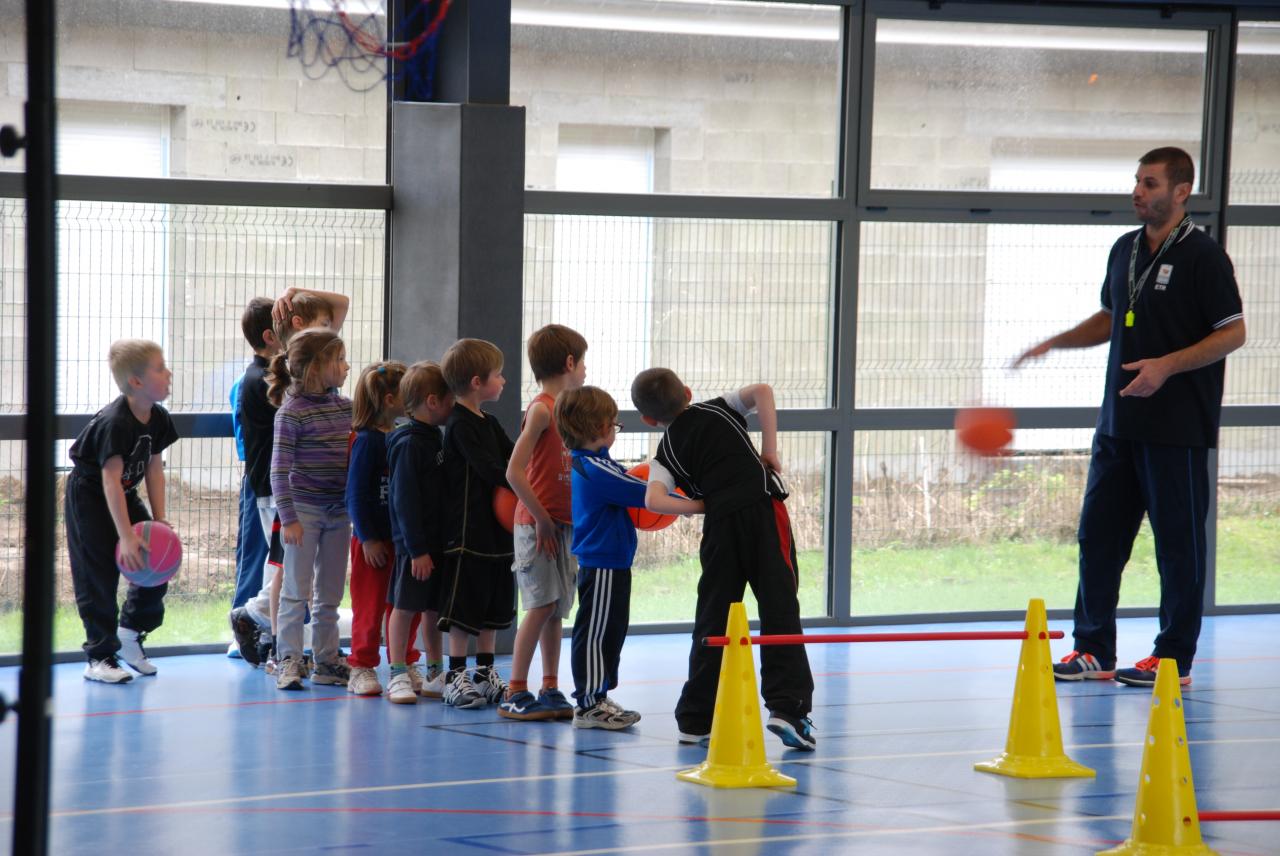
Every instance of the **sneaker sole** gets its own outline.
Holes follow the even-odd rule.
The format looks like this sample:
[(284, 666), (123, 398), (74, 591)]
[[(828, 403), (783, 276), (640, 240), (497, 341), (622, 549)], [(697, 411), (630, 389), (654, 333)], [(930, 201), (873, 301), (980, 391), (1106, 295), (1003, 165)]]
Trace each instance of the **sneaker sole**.
[(710, 735), (695, 735), (680, 733), (677, 739), (679, 745), (709, 747), (710, 739)]
[(625, 730), (636, 723), (630, 722), (620, 722), (614, 723), (581, 719), (575, 717), (573, 720), (573, 727), (579, 729), (597, 729), (613, 731)]
[(362, 697), (374, 697), (382, 695), (384, 691), (381, 687), (375, 690), (359, 692), (348, 683), (347, 685), (347, 689), (349, 693)]
[(277, 684), (277, 689), (283, 691), (300, 691), (304, 689), (304, 684), (300, 681), (286, 684), (283, 685)]
[(419, 693), (420, 698), (437, 699), (443, 699), (443, 693), (435, 691), (425, 690)]
[(312, 674), (311, 679), (312, 683), (320, 685), (341, 686), (346, 687), (348, 683), (346, 680), (337, 677), (321, 676)]
[(91, 682), (101, 683), (111, 685), (118, 685), (132, 682), (132, 676), (127, 675), (118, 680), (110, 680), (100, 677), (92, 677), (85, 675), (84, 680)]
[(767, 729), (778, 737), (787, 747), (802, 751), (816, 751), (816, 744), (810, 743), (806, 741), (792, 729), (788, 726), (783, 726), (772, 724), (767, 724)]
[(522, 713), (508, 710), (499, 705), (498, 713), (501, 717), (512, 720), (519, 721), (538, 721), (551, 720), (557, 718), (556, 711), (543, 711), (532, 713)]
[(445, 704), (456, 709), (467, 710), (472, 710), (481, 709), (488, 706), (487, 700), (480, 698), (471, 702), (461, 703), (445, 701)]
[(390, 703), (397, 704), (402, 704), (412, 705), (417, 703), (418, 698), (415, 694), (414, 696), (403, 697), (388, 695), (387, 698)]
[[(1155, 679), (1145, 680), (1147, 679), (1139, 679), (1120, 677), (1115, 677), (1116, 682), (1124, 685), (1131, 686), (1149, 688), (1155, 686)], [(1179, 677), (1179, 685), (1188, 687), (1191, 683), (1191, 676)]]
[(125, 662), (127, 666), (139, 675), (145, 677), (150, 677), (154, 676), (158, 673), (158, 669), (152, 667), (150, 671), (144, 670), (130, 663)]
[(1116, 671), (1112, 670), (1110, 671), (1095, 671), (1083, 672), (1075, 674), (1061, 674), (1054, 671), (1054, 675), (1055, 680), (1073, 682), (1087, 680), (1110, 680), (1115, 679)]

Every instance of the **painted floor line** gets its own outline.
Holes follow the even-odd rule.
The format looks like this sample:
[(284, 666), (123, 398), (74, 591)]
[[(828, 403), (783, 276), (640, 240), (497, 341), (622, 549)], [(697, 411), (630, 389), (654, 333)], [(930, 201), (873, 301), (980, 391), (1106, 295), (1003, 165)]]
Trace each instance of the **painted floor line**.
[(895, 836), (907, 834), (965, 834), (983, 831), (1014, 830), (1055, 824), (1115, 821), (1132, 821), (1132, 815), (1112, 815), (1108, 816), (1073, 816), (971, 824), (938, 825), (930, 827), (896, 827), (843, 831), (831, 831), (724, 839), (708, 839), (667, 843), (648, 843), (641, 845), (566, 851), (550, 851), (536, 856), (601, 856), (612, 854), (682, 849), (693, 847), (711, 848), (785, 842), (794, 842), (836, 838), (845, 839)]
[[(52, 817), (76, 817), (125, 814), (164, 810), (169, 811), (281, 800), (399, 792), (445, 788), (577, 780), (675, 772), (689, 768), (690, 763), (670, 766), (474, 779), (297, 791), (158, 804), (52, 811)], [(912, 760), (952, 757), (969, 757), (978, 760), (1002, 751), (995, 748), (916, 753), (896, 753), (826, 757), (770, 759), (777, 766)], [(1187, 741), (1192, 745), (1214, 745), (1280, 743), (1280, 737), (1268, 738), (1234, 738)], [(1116, 748), (1140, 748), (1141, 742), (1127, 741), (1066, 746), (1069, 750)], [(11, 814), (6, 814), (0, 819), (12, 820)]]

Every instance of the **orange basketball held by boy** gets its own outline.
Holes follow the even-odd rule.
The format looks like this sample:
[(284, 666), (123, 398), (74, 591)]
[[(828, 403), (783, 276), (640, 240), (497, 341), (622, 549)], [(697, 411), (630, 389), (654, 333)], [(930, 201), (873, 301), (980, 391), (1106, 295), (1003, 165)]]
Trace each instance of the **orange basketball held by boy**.
[(123, 576), (133, 584), (142, 587), (155, 587), (168, 582), (179, 570), (182, 558), (182, 546), (178, 537), (168, 525), (158, 521), (144, 521), (135, 524), (133, 528), (143, 543), (142, 553), (144, 564), (141, 569), (133, 570), (125, 567), (122, 562), (118, 543), (115, 555), (117, 566)]
[(508, 532), (514, 532), (514, 517), (517, 501), (515, 493), (508, 488), (501, 486), (494, 488), (492, 504), (494, 515), (501, 526)]
[(1000, 454), (1012, 441), (1017, 422), (1012, 411), (1001, 407), (972, 407), (958, 409), (955, 418), (955, 429), (957, 438), (964, 447), (977, 454), (988, 456)]
[[(629, 508), (628, 512), (637, 530), (646, 531), (659, 531), (668, 527), (677, 519), (675, 515), (662, 514), (643, 508)], [(642, 462), (627, 470), (627, 474), (646, 482), (649, 475), (649, 466), (647, 462)], [(684, 492), (677, 488), (675, 492), (684, 497)]]

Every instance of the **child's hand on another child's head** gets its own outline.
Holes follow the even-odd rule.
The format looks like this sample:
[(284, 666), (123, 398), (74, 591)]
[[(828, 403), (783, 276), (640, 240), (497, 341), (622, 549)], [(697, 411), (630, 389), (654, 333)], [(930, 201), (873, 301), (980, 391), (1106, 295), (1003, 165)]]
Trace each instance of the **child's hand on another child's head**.
[(432, 574), (434, 569), (434, 564), (430, 554), (425, 554), (421, 556), (413, 558), (411, 562), (411, 573), (414, 578), (420, 581), (428, 580)]
[(294, 287), (288, 287), (282, 295), (277, 300), (273, 306), (272, 313), (273, 322), (282, 323), (288, 316), (292, 309), (292, 297), (296, 295), (301, 289)]
[(364, 557), (367, 563), (371, 566), (377, 568), (381, 568), (385, 566), (391, 552), (389, 543), (384, 541), (368, 541), (361, 544)]
[(773, 472), (781, 474), (784, 470), (779, 457), (775, 451), (768, 453), (762, 453), (760, 457), (765, 466)]
[(281, 530), (281, 534), (284, 544), (288, 545), (297, 546), (301, 545), (303, 537), (303, 528), (301, 523), (296, 521), (292, 523), (282, 525)]
[(127, 570), (138, 571), (146, 566), (146, 562), (143, 556), (144, 544), (139, 535), (130, 529), (127, 534), (120, 539), (119, 547), (120, 561)]

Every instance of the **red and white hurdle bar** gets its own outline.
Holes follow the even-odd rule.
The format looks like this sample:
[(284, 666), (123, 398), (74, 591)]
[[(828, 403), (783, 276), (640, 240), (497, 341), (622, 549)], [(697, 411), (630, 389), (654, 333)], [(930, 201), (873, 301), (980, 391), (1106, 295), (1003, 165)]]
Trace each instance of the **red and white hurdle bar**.
[[(1027, 631), (965, 631), (949, 632), (842, 634), (784, 634), (751, 636), (745, 641), (739, 639), (739, 644), (764, 645), (788, 645), (834, 643), (924, 642), (935, 641), (970, 641), (1025, 640), (1029, 637)], [(709, 647), (724, 647), (731, 643), (728, 636), (703, 637), (703, 645)], [(1065, 635), (1062, 630), (1037, 633), (1037, 639), (1062, 639)]]

